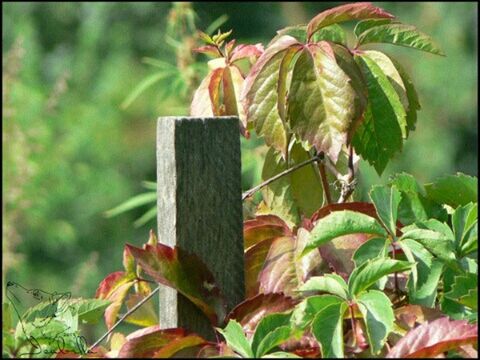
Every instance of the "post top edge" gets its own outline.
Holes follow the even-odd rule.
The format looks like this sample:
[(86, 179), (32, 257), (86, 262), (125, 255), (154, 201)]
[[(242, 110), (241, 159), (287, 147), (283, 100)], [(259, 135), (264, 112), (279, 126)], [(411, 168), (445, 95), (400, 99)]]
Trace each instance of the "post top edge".
[(224, 120), (234, 119), (235, 121), (239, 121), (239, 120), (238, 116), (216, 116), (208, 117), (188, 116), (162, 116), (158, 117), (157, 122), (163, 121), (172, 122), (180, 122), (195, 121), (206, 122)]

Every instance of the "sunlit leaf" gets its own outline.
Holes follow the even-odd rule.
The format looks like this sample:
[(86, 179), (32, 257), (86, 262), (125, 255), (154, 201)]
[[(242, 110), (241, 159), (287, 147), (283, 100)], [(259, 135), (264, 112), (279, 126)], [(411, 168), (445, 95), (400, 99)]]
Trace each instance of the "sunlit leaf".
[(299, 291), (316, 291), (327, 292), (331, 294), (336, 295), (344, 299), (348, 299), (348, 288), (345, 280), (341, 277), (335, 274), (327, 274), (323, 276), (318, 276), (312, 277), (305, 283), (299, 287)]
[(401, 199), (401, 194), (395, 186), (388, 187), (376, 185), (372, 187), (371, 191), (369, 192), (369, 196), (375, 207), (378, 215), (380, 218), (383, 224), (389, 231), (392, 236), (395, 236), (396, 232), (396, 225), (397, 219), (398, 209)]
[(353, 261), (355, 262), (355, 266), (358, 267), (370, 259), (378, 257), (386, 257), (388, 250), (389, 241), (385, 238), (372, 238), (367, 241), (357, 248), (353, 256)]
[(477, 303), (476, 303), (478, 288), (478, 278), (476, 274), (469, 273), (459, 276), (455, 276), (454, 283), (450, 291), (444, 294), (444, 296), (470, 308), (477, 310)]
[(226, 327), (222, 330), (217, 328), (217, 331), (221, 333), (226, 340), (228, 345), (232, 347), (232, 349), (242, 356), (247, 357), (253, 358), (254, 356), (250, 344), (246, 338), (242, 328), (238, 322), (234, 320), (230, 320)]
[(236, 46), (231, 54), (230, 62), (232, 63), (236, 61), (244, 58), (253, 57), (257, 58), (261, 56), (263, 54), (264, 50), (263, 45), (260, 43), (253, 45), (245, 45), (243, 44)]
[(274, 237), (272, 238), (268, 238), (255, 244), (248, 249), (245, 254), (245, 281), (246, 297), (250, 297), (254, 296), (259, 293), (259, 276), (262, 270), (273, 241), (277, 238)]
[(375, 26), (370, 28), (358, 35), (358, 44), (379, 43), (388, 43), (418, 49), (438, 55), (445, 55), (429, 36), (419, 31), (414, 26), (396, 23), (392, 23)]
[(303, 49), (296, 62), (293, 70), (290, 91), (288, 97), (288, 113), (292, 130), (311, 145), (315, 146), (318, 151), (324, 151), (336, 163), (342, 146), (347, 140), (347, 133), (355, 113), (354, 102), (355, 94), (348, 77), (338, 65), (333, 55), (333, 50), (327, 42), (322, 42)]
[(276, 346), (288, 339), (290, 335), (291, 331), (287, 325), (290, 323), (290, 314), (272, 314), (265, 317), (261, 320), (256, 328), (251, 344), (253, 352), (256, 357), (260, 357)]
[(342, 211), (336, 211), (318, 221), (312, 231), (308, 243), (303, 252), (303, 255), (338, 236), (357, 233), (362, 233), (386, 236), (386, 232), (380, 224), (372, 217), (359, 213), (347, 210)]
[(313, 320), (316, 315), (322, 310), (330, 306), (337, 305), (344, 303), (344, 299), (341, 298), (335, 295), (320, 295), (318, 296), (312, 296), (307, 298), (297, 305), (292, 313), (291, 318), (291, 323), (294, 327), (302, 330), (309, 326)]
[(449, 350), (455, 349), (462, 345), (471, 344), (476, 344), (478, 336), (478, 325), (469, 324), (463, 320), (454, 320), (444, 317), (431, 322), (427, 322), (408, 332), (407, 335), (400, 339), (387, 355), (386, 358), (432, 358)]
[(288, 236), (292, 235), (291, 231), (282, 219), (274, 215), (259, 215), (254, 219), (245, 221), (243, 228), (244, 248), (247, 249), (256, 244), (264, 240), (280, 236)]
[(344, 358), (343, 327), (343, 315), (348, 307), (345, 302), (338, 303), (328, 306), (318, 312), (315, 317), (312, 323), (312, 332), (321, 345), (322, 353), (323, 358)]
[[(159, 323), (158, 316), (158, 309), (154, 305), (153, 301), (151, 299), (145, 303), (139, 308), (125, 319), (125, 321), (142, 327), (147, 327), (155, 325)], [(127, 309), (128, 311), (138, 304), (138, 303), (144, 299), (144, 296), (141, 294), (131, 294), (126, 301)]]
[(317, 31), (323, 27), (336, 23), (352, 20), (357, 20), (375, 18), (394, 18), (393, 15), (380, 8), (374, 6), (368, 2), (361, 2), (357, 3), (347, 4), (335, 7), (322, 12), (316, 16), (309, 22), (307, 29), (308, 37), (309, 38)]

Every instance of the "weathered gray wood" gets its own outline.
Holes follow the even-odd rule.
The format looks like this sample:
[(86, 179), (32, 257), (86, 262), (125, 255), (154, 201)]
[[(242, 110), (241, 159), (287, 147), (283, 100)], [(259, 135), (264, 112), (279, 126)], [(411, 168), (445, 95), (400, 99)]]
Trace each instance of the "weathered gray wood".
[[(158, 227), (159, 241), (170, 246), (178, 245), (188, 251), (197, 254), (211, 270), (226, 299), (228, 311), (244, 299), (244, 269), (241, 190), (241, 171), (238, 117), (195, 118), (187, 117), (160, 117), (157, 126), (157, 155)], [(207, 318), (187, 299), (170, 288), (162, 287), (160, 294), (160, 324), (161, 328), (183, 327), (211, 339), (215, 339), (213, 330)]]

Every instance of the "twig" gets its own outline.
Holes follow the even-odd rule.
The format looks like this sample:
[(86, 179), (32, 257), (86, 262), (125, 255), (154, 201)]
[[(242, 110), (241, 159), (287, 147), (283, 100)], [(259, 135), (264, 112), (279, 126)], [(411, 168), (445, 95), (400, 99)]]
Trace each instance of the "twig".
[[(329, 185), (326, 174), (325, 166), (323, 162), (318, 162), (318, 167), (320, 171), (321, 179), (327, 204), (331, 204), (332, 202), (329, 186)], [(323, 153), (319, 153), (322, 154), (323, 156)]]
[(265, 186), (269, 185), (271, 183), (276, 180), (313, 162), (319, 160), (323, 160), (324, 156), (323, 153), (321, 153), (303, 162), (285, 170), (269, 179), (254, 187), (248, 190), (242, 194), (242, 201), (251, 196), (256, 192)]
[(159, 291), (160, 287), (156, 287), (151, 293), (132, 308), (125, 314), (100, 338), (91, 346), (88, 348), (87, 353), (90, 352), (104, 340), (108, 335), (114, 331), (117, 326), (121, 323), (129, 316), (139, 308)]
[(341, 194), (338, 203), (342, 203), (346, 202), (353, 192), (354, 192), (356, 183), (354, 167), (353, 162), (353, 147), (351, 144), (349, 147), (348, 170), (348, 174), (347, 179), (342, 185)]

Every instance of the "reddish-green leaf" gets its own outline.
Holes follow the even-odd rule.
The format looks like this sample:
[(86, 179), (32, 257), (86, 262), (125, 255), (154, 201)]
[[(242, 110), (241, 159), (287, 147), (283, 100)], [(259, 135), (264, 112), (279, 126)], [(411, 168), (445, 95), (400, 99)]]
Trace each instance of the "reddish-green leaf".
[[(139, 308), (125, 319), (125, 321), (142, 327), (147, 327), (155, 325), (159, 323), (158, 316), (158, 309), (154, 305), (153, 301), (151, 299), (145, 303)], [(138, 304), (141, 301), (146, 297), (140, 294), (131, 294), (126, 301), (127, 309), (128, 311)]]
[(389, 352), (386, 357), (389, 358), (432, 358), (446, 351), (454, 349), (467, 344), (476, 344), (478, 336), (478, 324), (470, 324), (464, 320), (451, 320), (447, 317), (443, 317), (432, 322), (427, 322), (410, 331), (402, 338), (397, 343)]
[(357, 153), (374, 166), (378, 174), (382, 173), (390, 159), (398, 151), (402, 149), (402, 132), (401, 127), (405, 122), (405, 118), (406, 114), (398, 95), (387, 77), (374, 60), (370, 59), (366, 54), (361, 55), (356, 55), (355, 59), (359, 64), (366, 79), (369, 96), (369, 103), (366, 110), (363, 122), (357, 130), (353, 138), (353, 144)]
[(188, 253), (177, 247), (171, 248), (160, 243), (155, 246), (146, 245), (146, 249), (140, 249), (127, 244), (133, 255), (144, 271), (156, 281), (164, 285), (169, 286), (174, 288), (200, 308), (211, 321), (215, 325), (223, 320), (225, 313), (225, 305), (219, 289), (211, 273), (205, 265), (197, 256)]
[(429, 36), (418, 30), (414, 26), (396, 23), (390, 23), (371, 27), (358, 35), (358, 44), (377, 43), (388, 43), (408, 47), (410, 47), (432, 53), (437, 55), (446, 56), (434, 41)]
[(348, 77), (336, 62), (331, 46), (325, 41), (318, 44), (312, 44), (302, 50), (294, 66), (288, 100), (289, 104), (288, 111), (292, 131), (299, 135), (300, 139), (308, 141), (310, 145), (315, 146), (318, 151), (324, 151), (336, 163), (342, 146), (347, 140), (347, 133), (355, 113), (354, 103), (355, 91), (351, 85)]
[(276, 238), (268, 238), (254, 245), (247, 250), (245, 254), (245, 280), (246, 298), (254, 296), (258, 294), (259, 288), (259, 281), (258, 277), (263, 267), (272, 243)]
[(314, 33), (323, 27), (336, 23), (352, 20), (357, 20), (375, 18), (394, 18), (393, 15), (380, 8), (374, 6), (368, 2), (361, 2), (357, 3), (353, 3), (335, 7), (322, 12), (313, 18), (309, 23), (307, 29), (308, 38), (311, 38)]
[(225, 109), (222, 103), (222, 98), (223, 92), (222, 81), (223, 77), (224, 69), (223, 67), (218, 67), (212, 71), (212, 75), (209, 85), (208, 83), (208, 88), (212, 110), (214, 116), (221, 116), (225, 115)]
[(246, 250), (252, 246), (264, 240), (280, 236), (288, 236), (292, 235), (291, 231), (283, 220), (277, 216), (273, 215), (259, 215), (254, 219), (245, 221), (243, 229), (244, 245)]
[(300, 45), (297, 40), (290, 36), (281, 36), (275, 43), (268, 47), (252, 68), (245, 80), (245, 85), (243, 89), (241, 98), (243, 102), (248, 121), (253, 123), (256, 131), (259, 136), (263, 136), (268, 146), (272, 146), (279, 151), (285, 153), (287, 144), (286, 138), (286, 130), (277, 109), (278, 95), (277, 91), (280, 72), (280, 65), (286, 53), (290, 47)]
[(196, 334), (192, 334), (184, 337), (175, 339), (170, 342), (164, 346), (158, 351), (154, 353), (153, 358), (169, 358), (181, 356), (186, 356), (185, 350), (194, 350), (193, 354), (190, 354), (194, 356), (199, 352), (201, 346), (209, 344), (206, 340)]
[(118, 358), (130, 358), (153, 357), (153, 355), (163, 347), (178, 339), (185, 337), (186, 333), (184, 329), (178, 328), (161, 330), (159, 325), (158, 325), (138, 330), (128, 335), (127, 340), (121, 348), (118, 354)]
[[(214, 115), (214, 113), (211, 94), (209, 89), (212, 82), (217, 84), (217, 94), (218, 92), (218, 84), (221, 78), (222, 69), (217, 69), (213, 71), (210, 71), (208, 75), (204, 78), (199, 86), (195, 92), (190, 107), (190, 115), (193, 116), (206, 117), (210, 117)], [(215, 91), (212, 95), (216, 95)]]
[(279, 293), (273, 293), (269, 294), (259, 294), (255, 297), (249, 298), (235, 307), (228, 315), (226, 319), (236, 319), (242, 326), (248, 337), (252, 335), (259, 321), (267, 315), (273, 313), (283, 312), (293, 308), (296, 303), (296, 301), (292, 298)]
[(246, 45), (242, 44), (234, 48), (234, 49), (231, 54), (230, 60), (230, 64), (238, 60), (245, 58), (253, 57), (257, 58), (261, 56), (263, 54), (264, 50), (263, 45), (260, 43), (253, 45)]
[(205, 54), (213, 57), (217, 57), (221, 56), (216, 46), (210, 45), (206, 45), (198, 48), (193, 49), (192, 51)]

